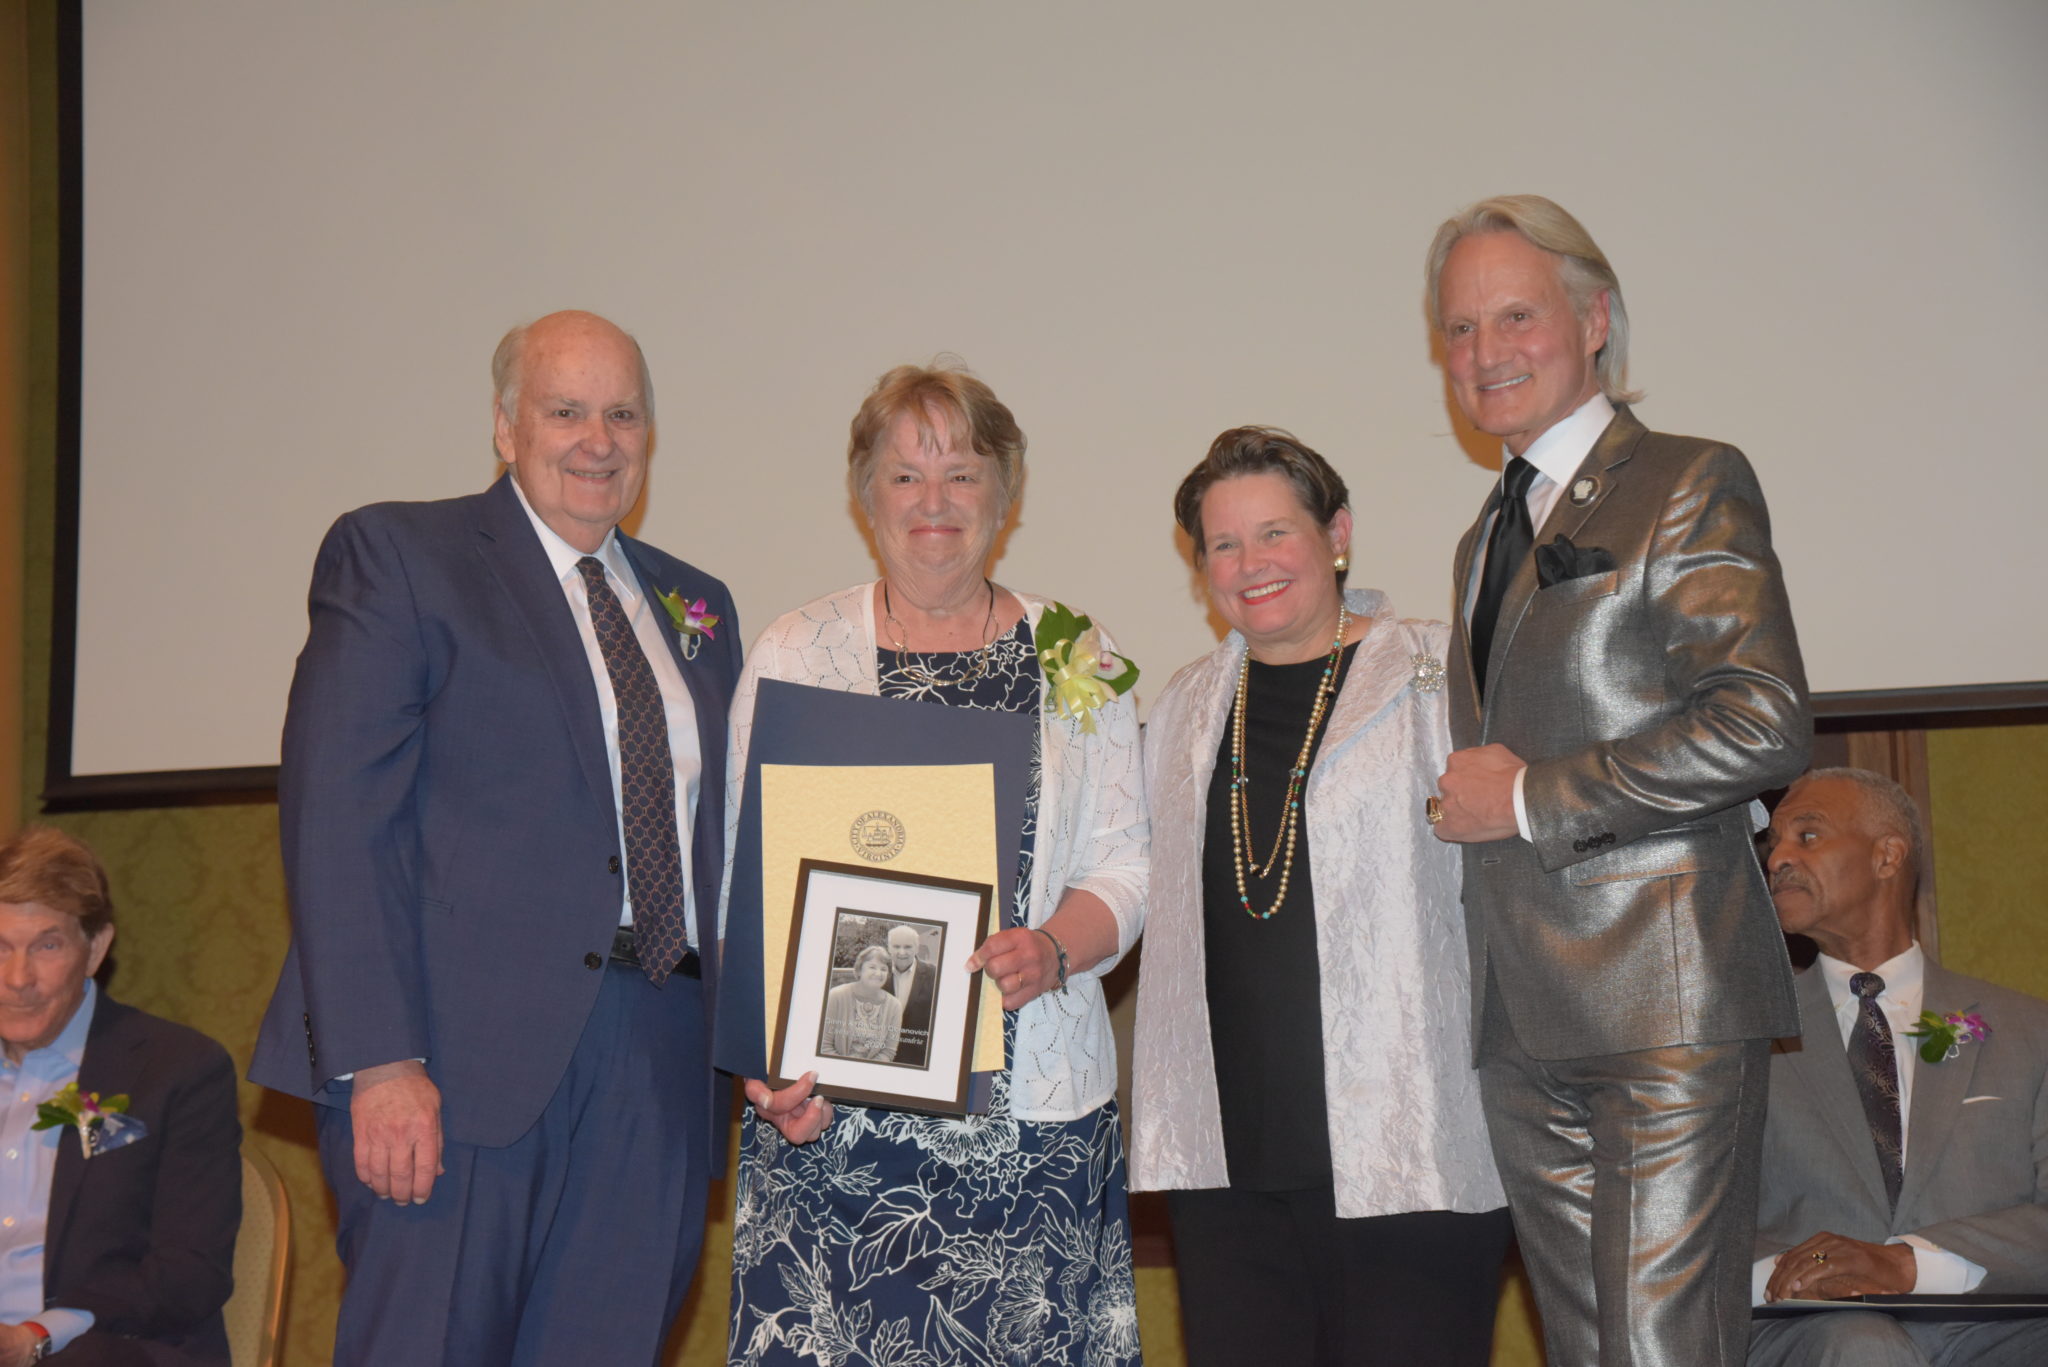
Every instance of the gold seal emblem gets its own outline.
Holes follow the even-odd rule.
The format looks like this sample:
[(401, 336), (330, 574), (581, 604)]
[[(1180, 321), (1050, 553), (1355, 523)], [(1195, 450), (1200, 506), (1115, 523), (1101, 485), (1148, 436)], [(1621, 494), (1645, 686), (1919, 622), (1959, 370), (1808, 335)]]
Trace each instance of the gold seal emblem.
[(850, 843), (856, 855), (869, 862), (880, 863), (890, 861), (904, 849), (907, 834), (905, 826), (897, 817), (886, 811), (877, 809), (863, 813), (853, 822), (849, 832)]

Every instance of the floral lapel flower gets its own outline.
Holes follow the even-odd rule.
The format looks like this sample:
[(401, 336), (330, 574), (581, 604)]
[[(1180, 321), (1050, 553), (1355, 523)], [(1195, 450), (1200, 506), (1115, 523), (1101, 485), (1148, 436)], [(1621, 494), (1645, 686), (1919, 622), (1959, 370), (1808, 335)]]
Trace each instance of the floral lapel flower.
[(693, 603), (686, 603), (677, 589), (658, 596), (681, 640), (681, 649), (685, 659), (692, 659), (701, 644), (700, 638), (715, 639), (715, 629), (721, 622), (720, 616), (707, 611), (706, 601), (701, 597)]
[(1924, 1010), (1914, 1028), (1905, 1031), (1908, 1036), (1923, 1039), (1919, 1052), (1925, 1062), (1933, 1064), (1956, 1058), (1963, 1044), (1981, 1041), (1990, 1034), (1990, 1028), (1980, 1015), (1970, 1012), (1953, 1012), (1945, 1015)]
[(39, 1105), (33, 1131), (62, 1127), (73, 1129), (78, 1135), (82, 1157), (89, 1159), (99, 1153), (123, 1146), (146, 1136), (147, 1128), (137, 1117), (126, 1114), (130, 1098), (124, 1093), (102, 1099), (97, 1093), (81, 1093), (75, 1080)]
[(1033, 639), (1047, 679), (1048, 703), (1061, 717), (1078, 719), (1083, 731), (1092, 734), (1096, 731), (1093, 712), (1134, 686), (1140, 669), (1127, 659), (1108, 651), (1091, 619), (1055, 602), (1043, 612)]

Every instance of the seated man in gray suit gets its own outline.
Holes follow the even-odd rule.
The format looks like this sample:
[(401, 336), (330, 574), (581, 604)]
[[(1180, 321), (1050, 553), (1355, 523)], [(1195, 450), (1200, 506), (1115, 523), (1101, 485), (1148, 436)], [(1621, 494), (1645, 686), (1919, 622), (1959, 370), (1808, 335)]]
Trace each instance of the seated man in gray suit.
[[(1836, 1299), (1871, 1293), (2048, 1293), (2048, 1003), (1942, 969), (1911, 938), (1924, 846), (1913, 800), (1893, 781), (1859, 769), (1814, 770), (1790, 789), (1773, 817), (1767, 866), (1783, 930), (1811, 937), (1822, 953), (1797, 981), (1803, 1035), (1773, 1049), (1753, 1300)], [(1750, 1367), (1813, 1363), (1898, 1364), (2039, 1364), (2048, 1361), (2048, 1319), (1926, 1323), (1848, 1309), (1755, 1323)], [(1968, 1030), (1932, 1064), (1920, 1055), (1929, 1038), (1909, 1036), (1923, 1012), (1977, 1015), (1990, 1033), (1981, 1039)]]

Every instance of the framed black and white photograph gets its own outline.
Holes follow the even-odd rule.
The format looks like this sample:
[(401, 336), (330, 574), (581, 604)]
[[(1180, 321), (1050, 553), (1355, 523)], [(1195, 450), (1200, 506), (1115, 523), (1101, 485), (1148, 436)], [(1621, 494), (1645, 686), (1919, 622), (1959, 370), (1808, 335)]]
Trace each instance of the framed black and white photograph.
[(957, 1114), (966, 1110), (980, 978), (960, 966), (984, 934), (993, 890), (986, 884), (807, 859), (801, 862), (772, 1057), (776, 1086), (816, 1069), (819, 1094), (871, 1104)]

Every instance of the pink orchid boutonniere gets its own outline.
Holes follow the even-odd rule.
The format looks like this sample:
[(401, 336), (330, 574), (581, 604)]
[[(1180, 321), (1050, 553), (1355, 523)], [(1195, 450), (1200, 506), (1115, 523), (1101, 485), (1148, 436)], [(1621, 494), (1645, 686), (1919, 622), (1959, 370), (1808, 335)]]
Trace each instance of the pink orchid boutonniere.
[(693, 659), (703, 638), (715, 639), (715, 629), (721, 622), (720, 616), (707, 611), (706, 601), (701, 598), (687, 604), (676, 589), (658, 596), (681, 640), (681, 649), (685, 660)]
[(38, 1106), (33, 1131), (62, 1127), (77, 1131), (83, 1158), (89, 1159), (97, 1154), (144, 1137), (148, 1130), (139, 1119), (127, 1113), (130, 1098), (124, 1093), (102, 1099), (97, 1093), (81, 1093), (74, 1080)]
[(1944, 1015), (1924, 1010), (1915, 1026), (1905, 1032), (1908, 1036), (1924, 1040), (1919, 1050), (1922, 1059), (1931, 1065), (1957, 1057), (1962, 1045), (1983, 1040), (1990, 1032), (1990, 1028), (1980, 1015), (1970, 1012), (1955, 1012)]

